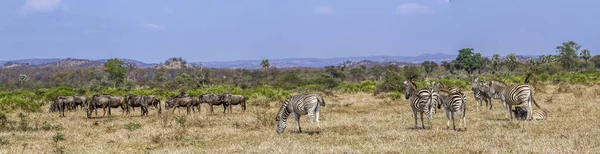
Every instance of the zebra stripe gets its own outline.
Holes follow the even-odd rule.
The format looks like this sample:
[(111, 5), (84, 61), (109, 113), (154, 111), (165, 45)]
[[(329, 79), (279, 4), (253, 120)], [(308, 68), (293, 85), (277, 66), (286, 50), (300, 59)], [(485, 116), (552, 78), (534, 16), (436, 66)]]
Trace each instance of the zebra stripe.
[[(300, 121), (299, 119), (301, 115), (308, 115), (311, 127), (313, 125), (313, 121), (316, 121), (318, 127), (319, 126), (319, 122), (320, 108), (325, 106), (325, 102), (322, 97), (317, 95), (311, 94), (299, 94), (291, 97), (284, 101), (276, 117), (276, 121), (278, 125), (277, 132), (279, 134), (283, 133), (284, 129), (287, 127), (286, 122), (290, 114), (294, 115), (299, 132), (302, 132), (300, 125)], [(313, 117), (313, 112), (316, 112), (316, 117)]]
[[(521, 84), (509, 86), (501, 82), (497, 81), (491, 81), (491, 89), (490, 87), (491, 92), (497, 94), (504, 105), (506, 109), (508, 114), (510, 114), (511, 119), (513, 118), (513, 114), (511, 114), (511, 110), (513, 105), (522, 107), (526, 108), (527, 112), (527, 119), (532, 119), (532, 105), (535, 104), (538, 108), (539, 106), (533, 98), (533, 87), (527, 84)], [(508, 118), (506, 114), (505, 113), (505, 118)]]
[(444, 89), (434, 89), (433, 94), (438, 96), (437, 100), (442, 107), (443, 105), (447, 118), (447, 129), (449, 129), (450, 123), (450, 118), (452, 118), (453, 128), (455, 130), (456, 130), (455, 125), (455, 121), (454, 114), (456, 113), (458, 117), (462, 122), (463, 123), (459, 122), (459, 129), (462, 128), (466, 131), (466, 99), (464, 94), (460, 92), (452, 92), (448, 90)]
[(428, 89), (422, 89), (417, 91), (417, 87), (415, 83), (410, 80), (408, 81), (404, 81), (406, 91), (405, 96), (405, 98), (409, 100), (411, 108), (412, 108), (415, 121), (415, 128), (418, 128), (417, 115), (419, 112), (421, 116), (421, 120), (422, 128), (425, 128), (423, 114), (426, 114), (428, 117), (428, 122), (431, 128), (431, 121), (433, 117), (433, 114), (435, 114), (435, 109), (432, 104), (432, 100), (431, 98), (433, 97)]
[(487, 108), (489, 104), (489, 110), (492, 110), (493, 107), (492, 102), (493, 95), (490, 91), (490, 87), (484, 83), (479, 83), (478, 91), (476, 92), (480, 99), (479, 100), (479, 106), (483, 106), (483, 101), (485, 101), (485, 104)]

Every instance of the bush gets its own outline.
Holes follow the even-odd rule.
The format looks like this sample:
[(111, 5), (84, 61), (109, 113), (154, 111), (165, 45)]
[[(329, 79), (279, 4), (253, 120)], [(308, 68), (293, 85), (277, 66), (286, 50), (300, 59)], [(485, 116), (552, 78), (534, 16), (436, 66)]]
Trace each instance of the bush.
[(376, 95), (382, 92), (392, 92), (401, 91), (404, 89), (404, 85), (403, 83), (406, 79), (398, 74), (398, 73), (388, 70), (387, 72), (386, 70), (385, 77), (383, 83), (379, 84), (375, 89), (374, 94)]
[(126, 129), (130, 131), (131, 131), (141, 128), (141, 124), (132, 122), (127, 123), (124, 127)]

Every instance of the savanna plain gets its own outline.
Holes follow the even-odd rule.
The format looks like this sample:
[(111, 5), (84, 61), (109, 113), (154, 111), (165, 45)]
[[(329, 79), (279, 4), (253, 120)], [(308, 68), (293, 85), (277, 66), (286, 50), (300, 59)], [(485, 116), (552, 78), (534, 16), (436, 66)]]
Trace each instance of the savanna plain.
[(310, 127), (307, 116), (301, 116), (302, 133), (298, 132), (293, 118), (288, 119), (288, 126), (284, 133), (279, 136), (276, 132), (275, 116), (282, 102), (276, 101), (248, 100), (248, 111), (241, 113), (241, 106), (234, 106), (233, 113), (222, 114), (222, 106), (215, 107), (215, 114), (210, 114), (208, 106), (202, 103), (201, 111), (186, 115), (185, 110), (158, 114), (156, 109), (151, 109), (148, 117), (140, 117), (139, 109), (125, 117), (119, 109), (112, 109), (112, 116), (88, 119), (84, 111), (66, 112), (66, 117), (60, 118), (58, 113), (48, 113), (48, 105), (43, 107), (45, 112), (24, 112), (20, 116), (18, 111), (7, 115), (9, 119), (18, 119), (14, 125), (33, 128), (0, 132), (3, 144), (0, 144), (0, 153), (51, 153), (55, 152), (74, 153), (390, 153), (563, 153), (594, 153), (600, 151), (600, 107), (598, 103), (600, 96), (600, 84), (571, 85), (540, 84), (536, 86), (535, 99), (547, 115), (547, 120), (529, 121), (507, 120), (500, 101), (494, 99), (492, 111), (475, 105), (472, 91), (465, 91), (467, 98), (467, 130), (454, 131), (446, 128), (446, 115), (439, 109), (429, 129), (415, 129), (412, 111), (407, 100), (403, 99), (393, 100), (385, 94), (375, 95), (367, 93), (348, 93), (334, 92), (324, 96), (327, 105), (321, 110), (320, 127)]

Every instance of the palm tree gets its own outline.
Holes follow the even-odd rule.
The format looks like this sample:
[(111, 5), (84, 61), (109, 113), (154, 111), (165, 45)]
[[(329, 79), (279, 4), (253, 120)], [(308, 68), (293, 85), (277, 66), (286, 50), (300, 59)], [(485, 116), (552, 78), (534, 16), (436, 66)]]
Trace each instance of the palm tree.
[(19, 77), (19, 81), (21, 84), (22, 87), (24, 84), (28, 79), (27, 75), (23, 74), (20, 74)]
[(587, 49), (585, 49), (581, 51), (580, 56), (581, 58), (585, 60), (586, 64), (588, 61), (591, 57), (590, 51)]
[(263, 69), (265, 70), (265, 73), (267, 76), (268, 79), (268, 71), (270, 67), (270, 63), (269, 63), (268, 59), (263, 59), (262, 61), (261, 59), (261, 64), (260, 64)]

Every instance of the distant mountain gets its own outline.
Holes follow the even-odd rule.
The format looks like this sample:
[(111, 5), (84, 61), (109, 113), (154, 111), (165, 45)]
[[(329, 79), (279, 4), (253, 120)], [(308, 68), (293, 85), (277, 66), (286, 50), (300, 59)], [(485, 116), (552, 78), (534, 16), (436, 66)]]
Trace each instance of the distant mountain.
[[(330, 66), (334, 65), (335, 66), (342, 64), (349, 61), (354, 62), (366, 61), (379, 62), (393, 62), (416, 63), (420, 63), (424, 61), (433, 61), (437, 63), (444, 61), (450, 61), (456, 57), (456, 55), (451, 55), (439, 53), (437, 54), (423, 54), (415, 57), (403, 56), (368, 56), (362, 57), (330, 58), (299, 58), (277, 59), (269, 59), (269, 62), (272, 67), (282, 68), (297, 67), (317, 67), (315, 68)], [(231, 61), (209, 62), (198, 62), (194, 64), (212, 68), (228, 68), (233, 69), (240, 68), (253, 69), (257, 69), (261, 68), (260, 63), (261, 60), (243, 60), (239, 61)]]
[[(269, 59), (269, 62), (272, 67), (282, 68), (303, 67), (307, 67), (320, 68), (328, 66), (338, 66), (344, 64), (378, 65), (381, 64), (394, 64), (403, 65), (418, 64), (424, 61), (433, 61), (439, 64), (444, 61), (451, 61), (455, 59), (457, 55), (438, 53), (436, 54), (422, 54), (414, 57), (408, 56), (375, 56), (353, 57), (321, 58), (297, 58), (275, 59)], [(18, 66), (33, 67), (101, 67), (108, 59), (93, 60), (68, 58), (66, 59), (26, 59), (6, 61), (0, 61), (0, 67), (4, 66), (8, 64), (12, 67)], [(192, 66), (201, 66), (210, 68), (247, 69), (261, 69), (260, 60), (240, 60), (236, 61), (223, 61), (199, 62), (187, 63)], [(132, 64), (139, 68), (155, 68), (160, 66), (155, 63), (146, 63), (130, 59), (120, 59), (127, 63)], [(529, 57), (537, 59), (538, 56), (532, 55), (522, 56), (524, 55), (517, 55), (518, 61), (526, 61)], [(491, 56), (486, 57), (491, 59)], [(503, 59), (506, 57), (500, 57)]]

